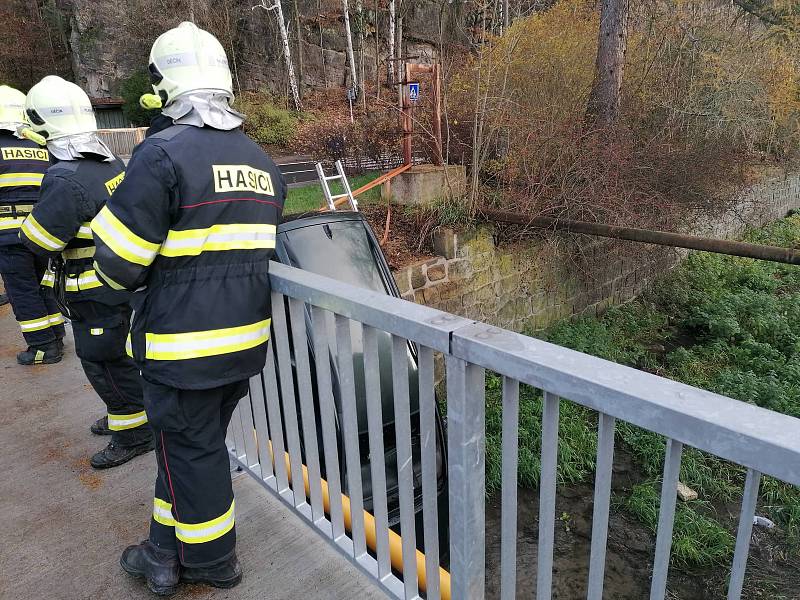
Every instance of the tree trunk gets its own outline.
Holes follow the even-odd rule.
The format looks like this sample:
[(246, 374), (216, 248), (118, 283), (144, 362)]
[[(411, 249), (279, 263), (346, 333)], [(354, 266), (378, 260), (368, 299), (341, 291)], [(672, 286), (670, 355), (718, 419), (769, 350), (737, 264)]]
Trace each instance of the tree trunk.
[(319, 31), (319, 35), (320, 43), (319, 43), (321, 59), (322, 71), (324, 87), (327, 88), (327, 73), (325, 56), (323, 31), (322, 22), (322, 11), (321, 0), (318, 0), (317, 5), (317, 19)]
[(351, 84), (352, 89), (358, 90), (359, 86), (357, 74), (357, 69), (354, 56), (353, 43), (352, 34), (350, 24), (348, 0), (342, 0), (342, 4), (344, 16), (344, 21), (347, 46), (347, 55), (350, 66)]
[(379, 1), (375, 0), (374, 8), (375, 12), (375, 88), (376, 98), (379, 100), (381, 96), (381, 92), (380, 75), (381, 71), (380, 66), (380, 22)]
[(302, 100), (302, 89), (304, 78), (304, 68), (302, 31), (300, 21), (300, 14), (297, 0), (293, 0), (293, 4), (295, 28), (297, 41), (298, 77), (298, 87)]
[(390, 85), (394, 83), (396, 70), (395, 60), (396, 56), (395, 43), (396, 15), (395, 4), (395, 0), (389, 0), (388, 9), (389, 7), (388, 40), (388, 49), (387, 70), (388, 82)]
[(503, 0), (503, 34), (509, 29), (511, 20), (510, 17), (510, 4), (509, 0)]
[(365, 76), (365, 53), (364, 49), (365, 41), (365, 19), (363, 9), (363, 0), (356, 0), (356, 12), (358, 24), (358, 47), (359, 53), (358, 72), (359, 92), (364, 103), (364, 108), (366, 111)]
[(602, 127), (611, 127), (616, 123), (619, 114), (625, 59), (629, 10), (629, 0), (602, 0), (595, 76), (587, 107), (587, 121)]
[(404, 37), (404, 17), (401, 11), (396, 20), (397, 25), (396, 36), (396, 56), (397, 60), (396, 62), (397, 66), (398, 80), (402, 80), (405, 72), (404, 67), (404, 62), (402, 59), (404, 55), (403, 47)]
[[(399, 60), (404, 56), (403, 51), (403, 15), (401, 11), (397, 18), (397, 31), (396, 54), (397, 75), (396, 82), (403, 83), (407, 83), (405, 75), (406, 73), (404, 60)], [(399, 106), (402, 111), (403, 103), (403, 85), (398, 86), (399, 100)]]
[(295, 107), (298, 111), (302, 110), (302, 106), (300, 98), (299, 90), (291, 55), (288, 32), (282, 8), (281, 0), (275, 0), (275, 4), (270, 7), (266, 5), (266, 0), (262, 0), (260, 7), (268, 11), (275, 10), (282, 41), (288, 76), (290, 89), (292, 94)]

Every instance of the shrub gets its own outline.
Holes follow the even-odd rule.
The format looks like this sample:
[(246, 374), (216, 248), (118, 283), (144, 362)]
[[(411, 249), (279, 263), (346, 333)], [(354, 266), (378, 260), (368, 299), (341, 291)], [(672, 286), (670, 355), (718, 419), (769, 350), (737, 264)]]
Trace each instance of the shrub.
[(270, 99), (264, 94), (245, 94), (236, 101), (235, 108), (246, 115), (243, 131), (258, 143), (266, 145), (287, 148), (291, 145), (296, 132), (299, 120), (295, 114), (272, 103)]
[(398, 156), (400, 134), (396, 114), (382, 110), (376, 110), (363, 114), (359, 114), (352, 124), (349, 119), (349, 114), (332, 112), (313, 114), (299, 129), (295, 146), (296, 151), (309, 154), (318, 160), (335, 160), (348, 158), (359, 167), (355, 170), (362, 170), (359, 160), (363, 159), (375, 166), (385, 168), (396, 166), (393, 162)]
[(135, 126), (149, 126), (151, 119), (158, 111), (148, 110), (141, 107), (139, 103), (139, 98), (144, 94), (153, 92), (148, 75), (145, 71), (137, 71), (121, 82), (120, 92), (124, 101), (123, 112), (126, 118)]

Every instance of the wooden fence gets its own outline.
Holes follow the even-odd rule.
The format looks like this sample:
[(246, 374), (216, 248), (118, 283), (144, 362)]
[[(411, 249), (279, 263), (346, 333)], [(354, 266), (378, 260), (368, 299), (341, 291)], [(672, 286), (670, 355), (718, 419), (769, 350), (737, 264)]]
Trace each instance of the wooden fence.
[(142, 127), (136, 128), (112, 129), (102, 129), (98, 130), (98, 135), (117, 156), (130, 156), (134, 147), (144, 140), (147, 128)]

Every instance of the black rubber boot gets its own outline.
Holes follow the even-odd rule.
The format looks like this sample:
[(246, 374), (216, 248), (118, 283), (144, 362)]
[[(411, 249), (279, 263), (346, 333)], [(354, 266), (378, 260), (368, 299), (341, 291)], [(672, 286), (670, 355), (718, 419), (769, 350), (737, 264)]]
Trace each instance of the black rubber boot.
[(63, 345), (55, 341), (42, 347), (33, 346), (29, 346), (27, 350), (17, 355), (17, 362), (22, 365), (54, 364), (60, 362), (63, 357)]
[(0, 294), (0, 307), (9, 303), (8, 296), (4, 294)]
[(120, 564), (124, 571), (132, 576), (145, 579), (148, 589), (159, 596), (168, 596), (176, 593), (180, 580), (180, 564), (177, 555), (163, 550), (152, 544), (148, 539), (137, 545), (130, 546), (123, 551), (120, 560)]
[(151, 432), (146, 441), (133, 445), (123, 445), (113, 440), (104, 448), (91, 457), (90, 462), (91, 466), (96, 469), (104, 469), (119, 466), (142, 454), (146, 453), (154, 449), (154, 441)]
[(108, 417), (104, 416), (91, 425), (90, 430), (92, 434), (99, 435), (112, 435), (112, 430), (108, 426)]
[(243, 570), (235, 554), (231, 558), (219, 564), (208, 567), (184, 567), (181, 576), (181, 581), (186, 583), (199, 584), (205, 584), (213, 587), (226, 589), (235, 587), (241, 582), (243, 575)]

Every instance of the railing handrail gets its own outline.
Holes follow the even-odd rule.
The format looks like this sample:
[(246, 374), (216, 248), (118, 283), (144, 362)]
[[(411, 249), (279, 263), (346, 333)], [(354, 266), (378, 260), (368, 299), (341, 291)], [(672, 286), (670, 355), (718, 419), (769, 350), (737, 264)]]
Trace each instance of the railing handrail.
[(800, 419), (796, 418), (529, 337), (473, 321), (274, 262), (270, 268), (273, 290), (342, 315), (518, 380), (582, 405), (687, 444), (794, 485), (800, 485)]

